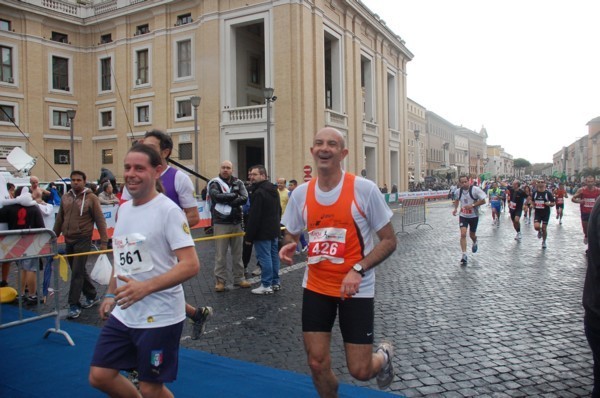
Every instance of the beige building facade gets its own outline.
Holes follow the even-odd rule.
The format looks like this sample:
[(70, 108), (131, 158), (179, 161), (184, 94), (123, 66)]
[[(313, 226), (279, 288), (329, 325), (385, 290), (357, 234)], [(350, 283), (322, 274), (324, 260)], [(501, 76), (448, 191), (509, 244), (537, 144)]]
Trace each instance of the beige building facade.
[(454, 152), (454, 143), (456, 126), (442, 117), (431, 111), (427, 111), (426, 115), (428, 143), (427, 152), (427, 171), (428, 175), (433, 175), (436, 171), (449, 166), (451, 157)]
[(418, 172), (420, 175), (420, 180), (424, 181), (424, 176), (428, 175), (427, 149), (429, 146), (429, 140), (426, 125), (427, 125), (426, 116), (426, 108), (408, 97), (407, 102), (408, 123), (405, 144), (407, 151), (407, 168), (409, 181), (418, 181), (416, 177)]
[[(3, 62), (0, 78), (0, 154), (17, 145), (39, 159), (32, 172), (44, 180), (68, 176), (72, 166), (88, 173), (90, 179), (96, 179), (102, 166), (110, 169), (122, 180), (122, 158), (134, 139), (140, 138), (148, 130), (156, 128), (169, 132), (175, 144), (173, 158), (184, 165), (210, 178), (217, 174), (221, 160), (232, 159), (236, 174), (244, 178), (248, 167), (263, 162), (272, 176), (300, 180), (311, 175), (312, 158), (309, 151), (314, 133), (325, 125), (337, 128), (345, 135), (350, 153), (344, 165), (349, 172), (361, 173), (378, 184), (408, 188), (406, 66), (413, 56), (401, 39), (376, 15), (356, 0), (286, 1), (134, 1), (114, 0), (85, 4), (53, 0), (7, 0), (0, 4), (0, 46)], [(202, 99), (196, 107), (190, 99), (196, 96)], [(198, 115), (198, 129), (193, 118)], [(266, 94), (264, 88), (275, 89)]]

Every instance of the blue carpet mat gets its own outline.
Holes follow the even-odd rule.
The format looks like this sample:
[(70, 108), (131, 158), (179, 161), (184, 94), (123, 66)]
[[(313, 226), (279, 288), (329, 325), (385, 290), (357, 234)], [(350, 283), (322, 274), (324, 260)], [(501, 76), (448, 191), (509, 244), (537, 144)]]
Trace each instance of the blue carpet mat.
[[(43, 339), (44, 331), (54, 326), (54, 317), (0, 330), (0, 351), (2, 355), (0, 362), (0, 397), (12, 398), (67, 397), (105, 397), (89, 386), (87, 379), (91, 357), (99, 332), (98, 328), (67, 321), (61, 322), (61, 328), (67, 331), (76, 344), (71, 347), (62, 335), (51, 333), (47, 339)], [(177, 397), (220, 397), (274, 397), (297, 398), (318, 397), (308, 376), (218, 356), (195, 350), (181, 349), (178, 378), (175, 382), (168, 385)], [(389, 397), (395, 395), (366, 388), (348, 385), (340, 385), (340, 397)], [(2, 323), (7, 323), (17, 318), (17, 308), (10, 305), (1, 305)]]

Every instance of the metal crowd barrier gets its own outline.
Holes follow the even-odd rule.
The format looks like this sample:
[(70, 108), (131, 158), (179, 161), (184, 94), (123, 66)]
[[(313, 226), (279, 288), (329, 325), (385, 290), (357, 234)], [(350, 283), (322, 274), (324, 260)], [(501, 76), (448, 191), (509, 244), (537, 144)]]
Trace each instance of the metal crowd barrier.
[(397, 234), (405, 233), (408, 234), (405, 230), (405, 226), (413, 225), (417, 224), (416, 230), (422, 225), (426, 225), (433, 229), (431, 225), (426, 222), (426, 200), (423, 196), (419, 198), (404, 198), (401, 203), (400, 213), (402, 221), (401, 226), (401, 230)]
[[(52, 230), (46, 229), (21, 229), (23, 230), (0, 231), (0, 263), (16, 261), (19, 267), (18, 278), (18, 285), (20, 285), (21, 266), (19, 260), (36, 259), (42, 259), (50, 257), (55, 257), (58, 253), (58, 248), (56, 236)], [(23, 315), (22, 304), (22, 300), (19, 296), (18, 304), (19, 308), (18, 315), (18, 320), (2, 324), (2, 306), (6, 304), (0, 305), (0, 329), (3, 329), (28, 323), (50, 317), (55, 317), (55, 327), (47, 329), (43, 338), (47, 338), (50, 333), (56, 333), (64, 336), (70, 345), (75, 345), (69, 334), (65, 331), (60, 329), (59, 298), (59, 274), (58, 269), (54, 269), (55, 280), (54, 301), (54, 308), (51, 312), (43, 314), (38, 314), (34, 316), (25, 318)], [(37, 290), (36, 294), (38, 311), (40, 306), (39, 292), (40, 272), (36, 271)], [(54, 268), (55, 261), (52, 265)]]

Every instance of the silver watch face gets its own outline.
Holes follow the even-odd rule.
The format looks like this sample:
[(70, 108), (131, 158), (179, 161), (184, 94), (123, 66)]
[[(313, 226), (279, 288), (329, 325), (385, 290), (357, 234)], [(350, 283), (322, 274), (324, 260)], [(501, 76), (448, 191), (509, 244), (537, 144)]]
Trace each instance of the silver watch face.
[(363, 272), (364, 274), (364, 270), (361, 265), (357, 264), (356, 263), (353, 267), (354, 270), (362, 274)]

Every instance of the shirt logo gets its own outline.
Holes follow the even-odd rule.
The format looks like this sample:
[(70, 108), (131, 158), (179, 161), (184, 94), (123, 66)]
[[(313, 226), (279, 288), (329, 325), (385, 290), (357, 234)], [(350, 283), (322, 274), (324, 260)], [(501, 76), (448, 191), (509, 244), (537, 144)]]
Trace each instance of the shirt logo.
[(187, 223), (183, 223), (182, 227), (184, 232), (189, 235), (190, 233), (190, 229)]

